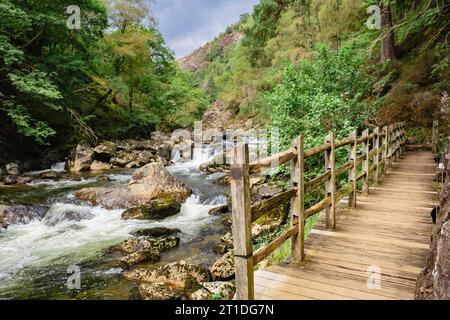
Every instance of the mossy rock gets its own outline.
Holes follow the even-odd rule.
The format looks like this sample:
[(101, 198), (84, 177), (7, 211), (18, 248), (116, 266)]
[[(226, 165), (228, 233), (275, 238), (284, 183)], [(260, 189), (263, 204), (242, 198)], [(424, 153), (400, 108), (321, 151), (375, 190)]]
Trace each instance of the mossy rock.
[(179, 213), (181, 209), (181, 204), (176, 201), (172, 199), (167, 199), (163, 200), (153, 200), (147, 205), (136, 207), (131, 208), (125, 211), (122, 215), (122, 219), (127, 220), (133, 219), (142, 220), (160, 220), (175, 215)]

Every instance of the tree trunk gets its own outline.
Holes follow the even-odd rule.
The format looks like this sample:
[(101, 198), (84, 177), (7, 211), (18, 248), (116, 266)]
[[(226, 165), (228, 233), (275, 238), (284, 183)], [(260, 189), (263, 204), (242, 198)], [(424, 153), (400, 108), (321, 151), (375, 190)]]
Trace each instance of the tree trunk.
[(381, 26), (382, 30), (381, 49), (381, 62), (383, 63), (388, 60), (396, 60), (395, 48), (394, 47), (395, 43), (394, 32), (392, 28), (392, 20), (391, 9), (390, 4), (385, 5), (381, 3)]

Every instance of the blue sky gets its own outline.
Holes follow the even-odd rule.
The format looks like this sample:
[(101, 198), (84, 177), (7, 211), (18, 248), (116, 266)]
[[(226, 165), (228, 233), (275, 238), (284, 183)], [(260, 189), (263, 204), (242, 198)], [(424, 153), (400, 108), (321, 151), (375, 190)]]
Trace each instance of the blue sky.
[(175, 51), (177, 58), (181, 57), (189, 53), (211, 40), (225, 30), (228, 25), (238, 21), (241, 14), (250, 13), (253, 7), (260, 0), (157, 0), (151, 6), (152, 10), (158, 21), (159, 28), (163, 35), (169, 47)]

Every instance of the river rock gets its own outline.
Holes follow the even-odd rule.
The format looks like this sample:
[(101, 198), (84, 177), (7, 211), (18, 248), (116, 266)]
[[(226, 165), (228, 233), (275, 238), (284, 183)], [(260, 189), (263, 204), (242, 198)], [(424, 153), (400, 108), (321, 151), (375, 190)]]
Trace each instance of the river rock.
[(172, 249), (176, 248), (179, 244), (180, 240), (178, 237), (169, 236), (169, 237), (158, 238), (148, 237), (144, 237), (128, 239), (121, 243), (111, 248), (111, 251), (115, 252), (119, 252), (129, 254), (139, 251), (145, 251), (155, 249), (161, 252), (165, 252)]
[(212, 296), (211, 292), (210, 292), (203, 287), (199, 289), (191, 294), (189, 298), (192, 300), (200, 301), (211, 300), (211, 296)]
[(10, 206), (0, 205), (0, 228), (5, 228), (10, 225), (24, 224), (28, 224), (34, 220), (40, 220), (45, 214), (47, 210), (45, 207), (39, 206), (34, 206), (14, 205)]
[(234, 278), (235, 272), (235, 260), (233, 252), (228, 252), (214, 263), (212, 267), (210, 269), (212, 275), (215, 280), (229, 280), (233, 278)]
[(181, 261), (168, 264), (152, 271), (143, 269), (136, 269), (123, 274), (126, 279), (133, 281), (151, 283), (165, 283), (166, 285), (184, 290), (191, 290), (192, 292), (198, 290), (201, 282), (211, 282), (211, 275), (209, 270), (197, 265), (189, 263), (185, 261)]
[(218, 282), (207, 282), (201, 283), (202, 288), (191, 294), (190, 299), (193, 300), (209, 300), (215, 296), (219, 297), (223, 300), (229, 300), (233, 299), (236, 289), (234, 284), (230, 282), (216, 281)]
[(80, 172), (89, 171), (91, 164), (93, 160), (94, 153), (94, 149), (90, 145), (86, 144), (78, 144), (76, 148), (73, 152), (68, 161), (68, 170), (72, 172)]
[(145, 262), (156, 262), (160, 260), (160, 253), (157, 249), (151, 248), (150, 248), (146, 250), (142, 250), (131, 253), (121, 258), (119, 262), (125, 267), (131, 267), (140, 263)]
[(135, 171), (130, 182), (127, 185), (109, 188), (86, 188), (81, 190), (76, 193), (77, 197), (82, 200), (87, 201), (94, 205), (101, 205), (109, 209), (126, 209), (132, 207), (147, 205), (156, 199), (172, 199), (180, 203), (186, 200), (191, 194), (192, 190), (187, 187), (180, 181), (169, 174), (169, 173), (161, 163), (152, 163)]
[(11, 162), (11, 163), (6, 164), (5, 169), (6, 167), (6, 173), (9, 175), (14, 175), (16, 176), (20, 174), (20, 169), (19, 164), (15, 162)]
[(118, 167), (122, 168), (126, 167), (127, 164), (131, 162), (131, 160), (125, 157), (113, 157), (110, 161), (111, 164)]
[(143, 262), (156, 262), (160, 260), (160, 254), (167, 251), (175, 248), (179, 245), (180, 239), (176, 237), (166, 237), (160, 238), (143, 237), (130, 239), (110, 248), (110, 251), (114, 253), (118, 253), (122, 255), (122, 257), (119, 261), (122, 266), (126, 267), (130, 267)]
[(175, 235), (181, 233), (181, 230), (177, 229), (171, 229), (163, 227), (155, 227), (153, 228), (144, 229), (140, 229), (138, 230), (133, 232), (132, 235), (136, 237), (144, 237), (142, 236), (151, 237), (165, 237)]
[(214, 216), (216, 216), (224, 214), (229, 212), (229, 208), (228, 205), (224, 205), (217, 207), (210, 210), (208, 211), (209, 215)]
[(144, 283), (140, 285), (139, 290), (140, 293), (145, 300), (184, 300), (186, 299), (182, 290), (168, 286), (163, 282), (159, 282), (157, 283)]
[(117, 148), (116, 144), (112, 142), (107, 141), (102, 143), (93, 149), (94, 153), (94, 155), (93, 156), (95, 160), (106, 163), (109, 162), (114, 155)]
[(122, 219), (127, 220), (133, 219), (142, 220), (160, 220), (175, 215), (179, 213), (181, 209), (181, 205), (176, 201), (171, 199), (165, 200), (153, 200), (147, 205), (131, 208), (122, 213)]
[(102, 162), (97, 160), (95, 160), (91, 163), (90, 168), (90, 170), (93, 171), (100, 171), (111, 170), (113, 169), (113, 165), (109, 163)]
[(6, 185), (14, 185), (18, 183), (18, 177), (16, 176), (9, 175), (4, 177), (3, 182)]

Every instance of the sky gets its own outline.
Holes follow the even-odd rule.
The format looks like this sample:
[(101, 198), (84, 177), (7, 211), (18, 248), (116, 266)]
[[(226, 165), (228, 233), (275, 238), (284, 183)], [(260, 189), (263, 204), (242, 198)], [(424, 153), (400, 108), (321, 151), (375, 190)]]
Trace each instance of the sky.
[(151, 6), (152, 10), (158, 21), (159, 29), (162, 33), (168, 46), (175, 51), (177, 58), (183, 57), (208, 42), (212, 40), (218, 35), (226, 30), (227, 26), (238, 21), (241, 14), (247, 13), (251, 13), (253, 6), (259, 2), (259, 0), (157, 0)]

